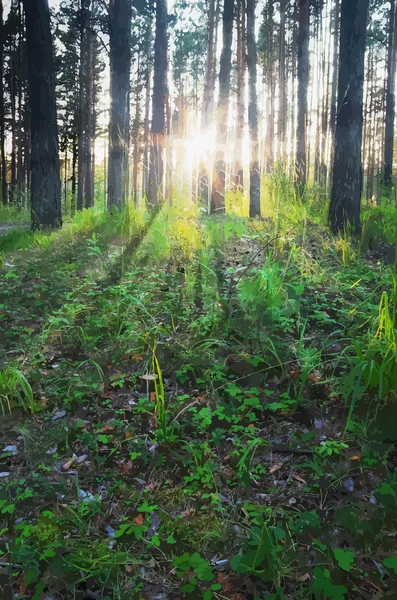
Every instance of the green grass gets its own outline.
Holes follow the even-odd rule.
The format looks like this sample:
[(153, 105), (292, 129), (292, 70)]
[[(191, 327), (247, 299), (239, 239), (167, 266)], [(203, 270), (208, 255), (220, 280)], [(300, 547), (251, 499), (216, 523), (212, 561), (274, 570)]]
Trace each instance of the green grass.
[[(166, 598), (295, 599), (358, 598), (396, 594), (397, 586), (394, 533), (396, 526), (395, 428), (396, 280), (393, 267), (365, 254), (366, 248), (348, 237), (334, 241), (326, 229), (324, 211), (317, 208), (319, 196), (310, 189), (298, 202), (281, 171), (263, 182), (268, 211), (263, 222), (244, 219), (244, 198), (229, 198), (235, 214), (212, 218), (179, 197), (153, 215), (132, 208), (110, 215), (99, 209), (84, 212), (51, 235), (17, 233), (13, 239), (30, 239), (28, 248), (10, 242), (5, 249), (0, 282), (0, 334), (2, 342), (0, 381), (2, 436), (0, 506), (0, 584), (6, 597), (39, 598), (46, 595), (74, 600), (85, 594), (120, 600), (163, 594)], [(367, 233), (390, 242), (396, 218), (384, 203), (385, 229), (364, 212)]]

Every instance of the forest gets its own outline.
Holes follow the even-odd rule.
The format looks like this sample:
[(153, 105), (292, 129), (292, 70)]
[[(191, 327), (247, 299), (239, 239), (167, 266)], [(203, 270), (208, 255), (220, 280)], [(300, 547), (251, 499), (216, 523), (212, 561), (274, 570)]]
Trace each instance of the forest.
[(397, 597), (397, 232), (396, 153), (397, 0), (0, 0), (0, 600), (376, 600)]

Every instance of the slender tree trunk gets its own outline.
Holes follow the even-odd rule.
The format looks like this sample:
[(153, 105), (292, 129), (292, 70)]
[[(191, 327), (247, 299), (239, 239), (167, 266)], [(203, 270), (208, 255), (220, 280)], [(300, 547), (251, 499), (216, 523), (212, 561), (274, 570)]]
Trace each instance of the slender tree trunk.
[(296, 170), (297, 181), (301, 194), (307, 182), (307, 132), (308, 110), (308, 94), (309, 72), (309, 0), (299, 0), (299, 21), (298, 44), (298, 112)]
[(219, 83), (219, 97), (217, 113), (217, 151), (215, 161), (213, 177), (213, 190), (211, 208), (211, 212), (224, 212), (226, 177), (226, 171), (225, 154), (227, 143), (227, 137), (229, 106), (230, 84), (231, 69), (234, 11), (234, 0), (224, 0), (223, 25), (223, 45), (220, 62)]
[(209, 8), (208, 27), (207, 56), (205, 81), (204, 90), (204, 97), (201, 121), (201, 128), (204, 132), (208, 128), (212, 121), (213, 115), (214, 96), (215, 88), (215, 79), (213, 75), (214, 69), (215, 50), (216, 24), (215, 0), (210, 0)]
[(140, 70), (140, 55), (138, 51), (137, 64), (137, 70), (135, 96), (135, 107), (134, 130), (134, 144), (133, 167), (133, 195), (134, 203), (137, 204), (138, 192), (138, 169), (141, 150), (140, 141), (140, 121), (141, 117), (140, 115), (141, 93), (140, 85), (139, 83), (141, 75)]
[(334, 19), (333, 51), (333, 71), (332, 82), (331, 97), (330, 120), (331, 150), (331, 179), (332, 179), (335, 145), (336, 122), (337, 110), (337, 87), (339, 67), (339, 36), (340, 14), (340, 0), (335, 0)]
[(249, 106), (248, 115), (251, 147), (250, 166), (250, 217), (255, 217), (260, 216), (260, 173), (259, 164), (258, 125), (257, 75), (257, 57), (255, 31), (255, 14), (256, 0), (247, 0), (247, 62), (249, 77)]
[(164, 153), (165, 143), (166, 117), (165, 113), (168, 93), (167, 82), (167, 48), (168, 44), (167, 27), (168, 17), (167, 0), (157, 0), (156, 5), (156, 26), (155, 49), (153, 94), (152, 119), (152, 141), (150, 157), (148, 200), (151, 205), (156, 205), (163, 199), (164, 173)]
[(11, 56), (10, 65), (10, 94), (11, 116), (11, 167), (10, 190), (10, 202), (14, 201), (16, 184), (16, 156), (17, 148), (16, 125), (16, 93), (15, 86), (16, 82), (14, 58)]
[(397, 8), (395, 0), (391, 0), (389, 23), (389, 36), (388, 45), (387, 68), (387, 81), (386, 104), (385, 135), (384, 170), (384, 182), (385, 186), (390, 186), (392, 182), (393, 159), (394, 139), (395, 111), (395, 88), (397, 57)]
[(338, 87), (338, 108), (333, 181), (329, 214), (329, 220), (333, 233), (343, 232), (348, 224), (357, 233), (361, 231), (360, 220), (360, 206), (362, 183), (361, 154), (363, 121), (363, 101), (364, 61), (366, 41), (366, 29), (368, 14), (368, 0), (342, 0), (340, 56), (344, 57), (340, 64)]
[(265, 141), (265, 169), (267, 173), (270, 173), (273, 166), (274, 160), (275, 115), (275, 84), (274, 61), (274, 47), (273, 40), (274, 18), (274, 5), (273, 0), (268, 0), (266, 7), (266, 12), (265, 16), (267, 25), (267, 42), (265, 62), (265, 76), (266, 84), (267, 106), (266, 130)]
[(78, 144), (77, 137), (74, 133), (73, 137), (72, 150), (72, 164), (71, 187), (71, 217), (74, 217), (76, 209), (76, 186), (77, 174), (78, 152)]
[(245, 0), (238, 0), (237, 31), (237, 117), (235, 147), (235, 161), (233, 173), (233, 182), (237, 190), (242, 191), (244, 186), (243, 167), (242, 160), (243, 142), (245, 119), (245, 83), (246, 61), (246, 54), (245, 50), (246, 42), (245, 4)]
[(0, 154), (1, 176), (1, 201), (6, 204), (7, 200), (7, 171), (5, 147), (5, 121), (4, 98), (4, 51), (3, 51), (5, 40), (3, 17), (3, 2), (0, 0)]
[(287, 0), (280, 0), (280, 23), (279, 56), (279, 112), (278, 119), (279, 155), (284, 161), (286, 154), (286, 129), (287, 121), (286, 117), (287, 113), (286, 77), (286, 16)]
[(131, 2), (127, 0), (112, 0), (110, 11), (110, 66), (111, 76), (110, 88), (111, 102), (109, 132), (108, 190), (108, 206), (110, 210), (114, 206), (120, 208), (124, 205), (123, 186), (125, 179), (126, 157), (129, 145), (128, 117), (129, 113), (128, 104), (130, 84), (131, 50)]
[(85, 111), (86, 119), (86, 130), (85, 134), (86, 140), (85, 144), (86, 160), (86, 172), (84, 180), (84, 192), (86, 208), (94, 207), (94, 162), (93, 158), (94, 154), (93, 145), (94, 147), (95, 129), (94, 117), (95, 105), (94, 80), (96, 51), (95, 50), (95, 39), (94, 34), (91, 30), (93, 26), (92, 21), (92, 8), (87, 19), (90, 30), (87, 32), (88, 44), (88, 53), (86, 83)]
[(31, 196), (32, 225), (34, 229), (47, 226), (52, 227), (61, 226), (61, 193), (57, 117), (55, 94), (55, 85), (53, 51), (50, 26), (50, 16), (47, 0), (23, 0), (26, 18), (26, 41), (29, 60), (29, 91), (31, 111), (32, 155), (31, 165), (32, 173)]
[(148, 191), (148, 179), (149, 171), (150, 149), (150, 134), (149, 130), (150, 118), (150, 108), (151, 86), (152, 53), (152, 23), (149, 19), (147, 34), (146, 57), (145, 86), (146, 91), (145, 102), (145, 110), (144, 123), (143, 138), (142, 183), (142, 198)]
[(88, 12), (90, 0), (81, 0), (79, 19), (80, 19), (80, 46), (79, 69), (79, 114), (78, 149), (78, 183), (77, 210), (83, 210), (84, 204), (85, 178), (87, 174), (86, 137), (86, 130), (85, 97), (87, 89), (86, 86), (86, 80), (87, 74), (86, 70), (88, 50), (88, 37), (87, 33), (88, 19)]

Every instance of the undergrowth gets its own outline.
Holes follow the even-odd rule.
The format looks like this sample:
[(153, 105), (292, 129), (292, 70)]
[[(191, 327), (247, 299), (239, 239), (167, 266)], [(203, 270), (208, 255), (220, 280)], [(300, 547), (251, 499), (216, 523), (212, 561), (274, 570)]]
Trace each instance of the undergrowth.
[(395, 427), (397, 339), (396, 334), (397, 281), (394, 268), (374, 248), (378, 241), (391, 246), (397, 220), (386, 202), (372, 213), (364, 211), (364, 234), (361, 244), (347, 236), (335, 241), (327, 232), (324, 215), (310, 190), (300, 199), (281, 174), (263, 181), (263, 202), (269, 209), (262, 221), (247, 221), (242, 197), (228, 197), (234, 213), (209, 218), (201, 208), (179, 199), (152, 214), (132, 208), (110, 215), (99, 209), (79, 213), (61, 232), (31, 234), (18, 230), (3, 239), (0, 315), (1, 356), (0, 403), (4, 444), (0, 458), (0, 589), (4, 598), (105, 599), (156, 598), (305, 599), (393, 597), (397, 593)]

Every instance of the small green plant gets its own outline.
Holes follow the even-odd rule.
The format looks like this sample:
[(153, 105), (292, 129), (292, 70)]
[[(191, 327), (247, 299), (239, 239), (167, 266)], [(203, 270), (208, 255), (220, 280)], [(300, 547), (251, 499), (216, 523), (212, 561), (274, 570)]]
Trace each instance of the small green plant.
[(31, 386), (21, 371), (12, 367), (8, 367), (0, 371), (0, 404), (1, 410), (4, 416), (7, 408), (10, 413), (14, 402), (24, 410), (33, 414), (36, 408), (33, 393)]

